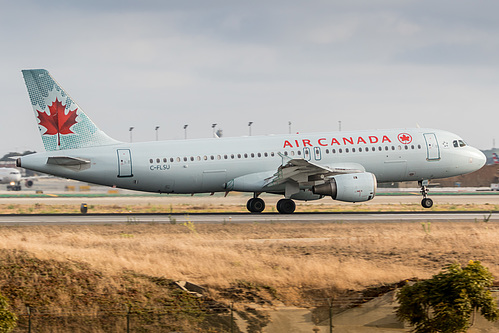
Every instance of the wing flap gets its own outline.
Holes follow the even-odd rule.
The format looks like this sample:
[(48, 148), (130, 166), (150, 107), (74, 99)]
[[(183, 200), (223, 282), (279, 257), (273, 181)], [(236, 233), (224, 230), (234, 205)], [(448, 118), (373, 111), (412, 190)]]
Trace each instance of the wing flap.
[(340, 163), (327, 166), (321, 165), (302, 159), (291, 159), (285, 164), (280, 166), (275, 174), (265, 180), (265, 187), (270, 187), (279, 185), (291, 181), (301, 184), (334, 176), (340, 174), (356, 173), (365, 172), (365, 168), (361, 165), (356, 163)]

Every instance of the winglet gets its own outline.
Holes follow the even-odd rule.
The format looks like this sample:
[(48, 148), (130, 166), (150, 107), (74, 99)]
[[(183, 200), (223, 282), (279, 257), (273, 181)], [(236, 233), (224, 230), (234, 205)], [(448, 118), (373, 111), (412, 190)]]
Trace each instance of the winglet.
[(67, 93), (52, 77), (47, 70), (41, 69), (23, 70), (22, 72), (31, 102), (38, 124), (39, 129), (45, 149), (49, 151), (79, 148), (115, 144), (119, 142), (111, 138), (98, 128), (88, 117)]

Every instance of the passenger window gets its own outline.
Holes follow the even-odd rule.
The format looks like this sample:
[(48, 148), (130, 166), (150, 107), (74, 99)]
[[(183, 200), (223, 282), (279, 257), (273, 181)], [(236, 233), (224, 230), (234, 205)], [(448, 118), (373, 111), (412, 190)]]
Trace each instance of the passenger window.
[(153, 159), (150, 159), (149, 162), (152, 163), (153, 163)]
[(241, 158), (241, 154), (238, 154), (237, 157), (240, 158)]
[(337, 151), (340, 153), (342, 153), (342, 149), (341, 148)]
[(251, 157), (254, 158), (255, 154), (254, 156), (254, 153), (251, 153)]
[(375, 151), (375, 147), (372, 147), (372, 151), (374, 152)]
[(290, 154), (292, 156), (294, 156), (295, 152), (293, 151), (291, 151)]
[(180, 157), (177, 157), (176, 160), (178, 162), (182, 161), (181, 160)]
[(212, 155), (210, 156), (211, 160), (214, 160), (214, 156)]
[(268, 157), (269, 157), (269, 154), (265, 153), (263, 153), (263, 156)]
[(246, 152), (244, 155), (245, 158), (248, 158), (248, 154)]
[(360, 146), (359, 148), (359, 152), (362, 152), (362, 148)]
[(221, 160), (221, 155), (217, 155), (217, 160)]
[(173, 163), (174, 162), (174, 158), (172, 158), (174, 157), (170, 158), (170, 162)]
[(355, 153), (355, 148), (352, 148), (352, 152)]
[(194, 157), (192, 155), (190, 158), (191, 161), (194, 161)]
[(160, 163), (160, 159), (158, 157), (156, 160), (156, 163)]

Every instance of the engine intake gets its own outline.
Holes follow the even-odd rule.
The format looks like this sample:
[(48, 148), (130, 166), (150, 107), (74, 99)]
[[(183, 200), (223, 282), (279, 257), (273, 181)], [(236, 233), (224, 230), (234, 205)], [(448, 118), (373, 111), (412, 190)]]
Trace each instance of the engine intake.
[(312, 187), (312, 193), (317, 194), (330, 196), (335, 200), (350, 202), (361, 202), (370, 200), (374, 198), (376, 192), (377, 184), (376, 178), (374, 174), (367, 172), (359, 173), (343, 174), (332, 177), (324, 183)]

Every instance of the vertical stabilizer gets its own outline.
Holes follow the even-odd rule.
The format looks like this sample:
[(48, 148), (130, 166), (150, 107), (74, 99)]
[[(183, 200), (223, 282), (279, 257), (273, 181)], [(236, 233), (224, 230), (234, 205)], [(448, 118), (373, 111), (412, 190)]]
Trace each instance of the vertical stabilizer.
[(47, 70), (41, 69), (34, 70), (22, 70), (23, 75), (45, 149), (48, 151), (70, 149), (115, 144), (119, 142), (109, 137), (94, 124), (74, 101), (51, 76)]

